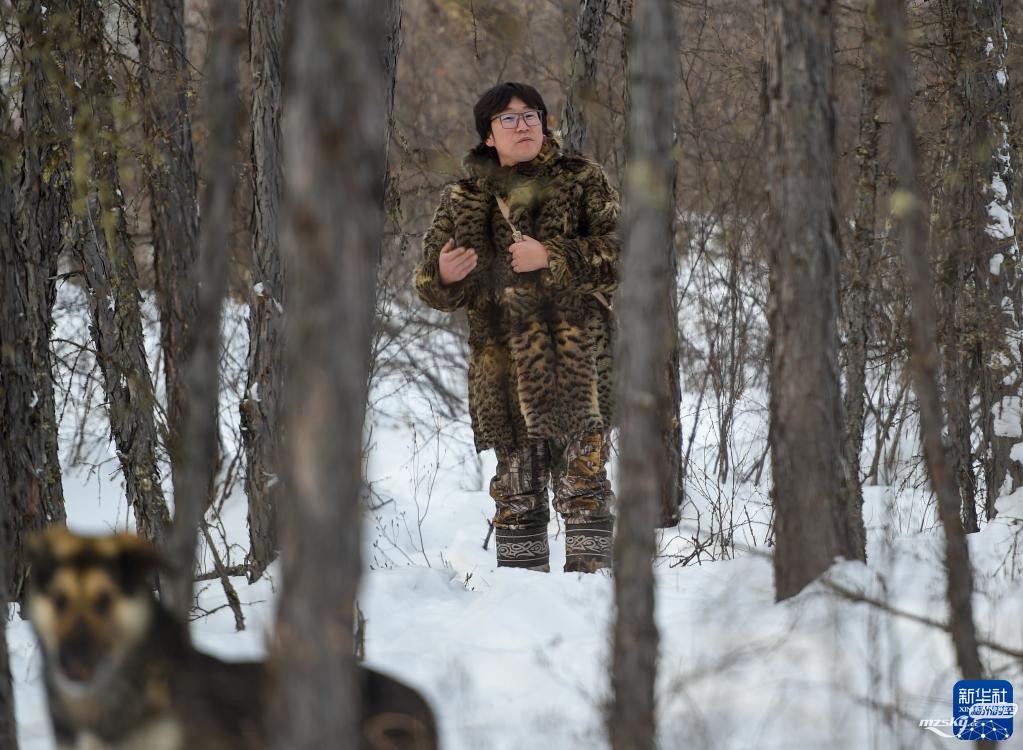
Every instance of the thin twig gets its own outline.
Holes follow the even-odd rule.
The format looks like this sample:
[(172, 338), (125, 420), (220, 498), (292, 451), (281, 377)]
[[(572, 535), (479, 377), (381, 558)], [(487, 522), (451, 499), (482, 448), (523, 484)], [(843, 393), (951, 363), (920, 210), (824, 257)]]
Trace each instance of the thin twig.
[(221, 582), (230, 607), (234, 614), (236, 631), (241, 631), (245, 629), (245, 623), (238, 594), (230, 580), (228, 571), (225, 567), (222, 560), (209, 532), (207, 523), (204, 521), (200, 524), (202, 532), (212, 556), (215, 569)]

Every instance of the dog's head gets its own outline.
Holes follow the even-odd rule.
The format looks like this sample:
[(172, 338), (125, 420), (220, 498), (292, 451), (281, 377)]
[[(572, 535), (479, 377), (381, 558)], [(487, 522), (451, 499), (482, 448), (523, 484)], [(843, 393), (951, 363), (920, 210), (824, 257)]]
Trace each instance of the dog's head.
[(115, 669), (127, 653), (145, 637), (156, 605), (150, 581), (160, 562), (155, 550), (144, 540), (128, 533), (101, 537), (83, 537), (58, 527), (52, 527), (28, 539), (29, 584), (27, 601), (29, 617), (47, 656), (52, 676), (66, 687), (88, 688)]

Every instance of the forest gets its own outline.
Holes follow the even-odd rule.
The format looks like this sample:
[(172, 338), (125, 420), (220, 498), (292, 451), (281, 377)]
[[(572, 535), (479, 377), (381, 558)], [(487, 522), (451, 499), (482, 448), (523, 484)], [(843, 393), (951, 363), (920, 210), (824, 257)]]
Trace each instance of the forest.
[[(1013, 745), (1013, 687), (1023, 684), (1023, 263), (1016, 228), (1023, 219), (1022, 3), (982, 0), (0, 0), (0, 597), (0, 748), (264, 748), (900, 748)], [(114, 587), (93, 602), (87, 568)], [(145, 607), (145, 627), (124, 613)]]

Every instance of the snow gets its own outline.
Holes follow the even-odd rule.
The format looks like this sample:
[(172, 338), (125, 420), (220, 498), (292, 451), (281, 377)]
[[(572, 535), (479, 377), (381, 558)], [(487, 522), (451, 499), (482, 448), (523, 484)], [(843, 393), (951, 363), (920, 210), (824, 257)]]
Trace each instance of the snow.
[[(895, 610), (942, 622), (947, 620), (941, 533), (929, 495), (912, 480), (911, 456), (897, 456), (902, 479), (864, 488), (869, 563), (836, 561), (827, 576), (788, 601), (775, 604), (769, 546), (769, 469), (760, 480), (717, 479), (714, 463), (717, 407), (687, 391), (682, 411), (686, 436), (699, 416), (682, 526), (659, 532), (656, 588), (660, 654), (657, 694), (661, 748), (850, 748), (940, 747), (940, 741), (918, 725), (921, 719), (949, 718), (952, 685), (959, 677), (950, 640), (944, 631), (863, 601), (887, 602)], [(465, 415), (439, 415), (426, 395), (392, 375), (375, 382), (366, 429), (368, 505), (363, 527), (364, 569), (359, 601), (366, 618), (366, 662), (413, 685), (427, 696), (438, 715), (443, 747), (449, 750), (532, 748), (606, 748), (601, 711), (607, 699), (614, 582), (610, 577), (563, 573), (564, 545), (557, 518), (549, 525), (553, 572), (546, 574), (495, 568), (493, 541), (482, 547), (493, 505), (486, 490), (495, 464), (492, 452), (476, 456)], [(975, 617), (983, 638), (1013, 649), (1023, 649), (1023, 544), (1023, 489), (998, 499), (999, 516), (969, 538), (976, 574)], [(274, 563), (265, 578), (250, 585), (241, 577), (232, 580), (244, 605), (247, 629), (237, 633), (220, 584), (201, 584), (200, 605), (211, 613), (193, 622), (196, 645), (227, 659), (259, 658), (266, 653), (280, 568)], [(69, 525), (80, 532), (103, 533), (132, 525), (111, 445), (92, 471), (65, 469)], [(53, 747), (39, 673), (39, 652), (26, 623), (14, 618), (8, 625), (21, 749), (46, 750)], [(732, 432), (735, 461), (756, 461), (766, 441), (766, 391), (751, 385), (741, 398)], [(220, 516), (227, 540), (244, 551), (246, 506), (240, 486), (228, 496)], [(981, 655), (991, 672), (1023, 689), (1020, 662), (986, 649)], [(731, 544), (715, 542), (691, 564), (679, 565), (711, 528), (731, 530)], [(244, 364), (244, 312), (226, 312), (225, 323)], [(230, 434), (242, 393), (228, 388), (222, 410)], [(1019, 399), (998, 418), (1019, 428)], [(462, 375), (437, 373), (457, 390)], [(1012, 458), (1023, 463), (1023, 442), (1012, 449)], [(76, 425), (64, 424), (64, 441), (70, 440)], [(874, 449), (869, 428), (865, 456)], [(1023, 747), (1016, 737), (1002, 747)]]
[(993, 427), (995, 435), (1003, 437), (1023, 437), (1023, 406), (1019, 397), (1007, 396), (991, 409), (994, 417), (994, 423)]
[[(997, 165), (992, 176), (991, 187), (992, 199), (988, 206), (988, 224), (985, 228), (985, 233), (993, 239), (1001, 241), (1009, 241), (1009, 250), (1015, 257), (1019, 252), (1015, 234), (1014, 205), (1009, 198), (1006, 181), (1012, 173), (1011, 154), (1009, 147), (1008, 126), (1004, 123), (1000, 123), (1000, 142), (994, 156)], [(999, 70), (999, 80), (1004, 85), (1004, 72)], [(992, 260), (992, 273), (996, 273), (994, 260)]]
[(986, 234), (993, 238), (1002, 240), (1012, 238), (1014, 235), (1012, 214), (1009, 209), (1011, 204), (1006, 205), (1007, 194), (1004, 182), (999, 174), (995, 174), (992, 179), (992, 188), (995, 198), (988, 206), (989, 223), (985, 229)]

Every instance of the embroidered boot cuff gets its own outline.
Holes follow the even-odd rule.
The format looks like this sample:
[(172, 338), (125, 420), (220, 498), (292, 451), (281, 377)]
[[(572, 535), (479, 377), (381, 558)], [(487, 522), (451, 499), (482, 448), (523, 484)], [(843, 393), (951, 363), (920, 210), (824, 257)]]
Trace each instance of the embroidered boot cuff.
[(497, 566), (502, 567), (514, 567), (549, 571), (549, 549), (547, 531), (546, 527), (540, 528), (514, 529), (495, 528), (495, 533), (497, 548)]
[(564, 568), (565, 572), (593, 572), (599, 569), (611, 568), (612, 562), (612, 541), (613, 519), (602, 521), (566, 525), (566, 563)]

